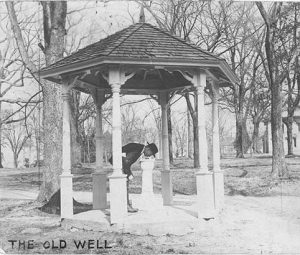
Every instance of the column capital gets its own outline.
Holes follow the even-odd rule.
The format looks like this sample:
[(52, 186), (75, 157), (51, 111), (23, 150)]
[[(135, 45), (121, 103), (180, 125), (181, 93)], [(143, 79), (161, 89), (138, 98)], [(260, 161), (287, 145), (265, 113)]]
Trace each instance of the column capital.
[(206, 76), (207, 76), (205, 71), (200, 69), (198, 69), (193, 72), (192, 77), (190, 80), (194, 87), (199, 88), (203, 90), (206, 86)]
[(110, 84), (110, 85), (112, 89), (112, 93), (120, 93), (121, 83), (112, 83), (114, 84)]
[(108, 83), (111, 88), (113, 93), (120, 93), (120, 88), (122, 84), (122, 72), (120, 66), (110, 66), (108, 72)]
[(70, 100), (70, 93), (71, 89), (70, 86), (69, 86), (66, 84), (65, 83), (62, 87), (62, 93), (61, 91), (62, 98), (65, 102), (65, 100)]
[[(115, 93), (120, 93), (120, 89), (123, 84), (125, 84), (128, 79), (132, 78), (135, 74), (135, 72), (131, 70), (126, 69), (126, 67), (121, 65), (110, 65), (108, 71), (108, 75), (106, 79), (109, 85), (112, 89), (112, 92)], [(129, 70), (129, 74), (128, 72)]]
[(63, 91), (62, 96), (63, 101), (70, 101), (70, 93), (68, 92), (64, 92)]
[(195, 92), (199, 95), (204, 95), (204, 87), (200, 86), (196, 86), (195, 88)]

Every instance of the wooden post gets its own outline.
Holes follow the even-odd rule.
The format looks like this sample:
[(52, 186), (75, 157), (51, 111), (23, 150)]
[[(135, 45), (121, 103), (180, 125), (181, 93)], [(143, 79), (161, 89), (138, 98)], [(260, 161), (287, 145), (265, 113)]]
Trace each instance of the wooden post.
[(104, 140), (102, 122), (102, 106), (105, 100), (105, 96), (104, 92), (100, 90), (96, 90), (93, 94), (94, 102), (96, 106), (96, 121), (95, 125), (96, 129), (96, 170), (94, 174), (92, 175), (93, 179), (93, 209), (103, 209), (107, 208), (107, 174), (103, 167), (103, 148)]
[(121, 73), (120, 69), (117, 67), (110, 67), (108, 80), (110, 85), (112, 89), (112, 102), (113, 106), (112, 113), (112, 141), (113, 163), (113, 174), (109, 177), (110, 193), (110, 209), (111, 223), (122, 223), (127, 215), (127, 199), (126, 176), (122, 172), (122, 148), (121, 125), (120, 96), (120, 88), (122, 84)]
[(61, 218), (73, 218), (73, 196), (72, 179), (73, 175), (71, 173), (71, 145), (70, 122), (70, 89), (67, 83), (65, 83), (62, 88), (63, 110), (63, 152), (62, 163), (63, 171), (60, 177), (61, 194), (60, 192), (61, 200)]
[(171, 205), (173, 201), (172, 192), (173, 192), (172, 185), (172, 180), (170, 170), (169, 153), (168, 122), (167, 107), (168, 97), (168, 93), (163, 93), (163, 91), (160, 95), (161, 114), (162, 126), (162, 147), (163, 169), (161, 175), (162, 188), (163, 204), (166, 205)]
[(213, 93), (212, 102), (212, 125), (213, 131), (212, 129), (213, 157), (212, 161), (213, 163), (213, 170), (214, 192), (214, 199), (215, 209), (218, 210), (222, 208), (224, 203), (224, 174), (222, 170), (220, 168), (220, 151), (219, 128), (219, 111), (218, 107), (219, 91), (219, 86), (216, 82), (212, 82), (212, 89)]
[(208, 158), (207, 149), (206, 126), (206, 121), (204, 95), (204, 90), (206, 86), (206, 73), (202, 71), (198, 70), (194, 73), (193, 81), (195, 88), (196, 86), (195, 101), (197, 111), (199, 139), (199, 159), (200, 167), (196, 174), (197, 191), (198, 209), (198, 218), (214, 218), (214, 203), (213, 186), (213, 182), (212, 173), (208, 171)]

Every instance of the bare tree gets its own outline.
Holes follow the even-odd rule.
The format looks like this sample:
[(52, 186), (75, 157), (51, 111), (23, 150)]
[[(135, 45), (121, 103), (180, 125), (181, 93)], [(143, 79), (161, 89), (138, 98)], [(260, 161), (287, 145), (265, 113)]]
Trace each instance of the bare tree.
[(177, 118), (176, 119), (173, 113), (172, 119), (174, 120), (173, 128), (174, 132), (174, 139), (176, 148), (175, 149), (175, 153), (176, 157), (181, 157), (185, 156), (185, 152), (188, 153), (187, 149), (186, 151), (187, 137), (187, 129), (186, 116), (186, 112), (184, 112), (180, 114), (177, 114)]
[(286, 177), (290, 175), (285, 161), (283, 143), (282, 116), (282, 107), (283, 103), (282, 94), (282, 86), (283, 82), (286, 78), (288, 68), (294, 61), (297, 56), (297, 44), (289, 50), (287, 55), (283, 55), (282, 35), (284, 32), (284, 27), (282, 22), (287, 16), (287, 11), (286, 13), (282, 2), (274, 2), (268, 12), (260, 1), (255, 3), (264, 21), (265, 27), (264, 45), (266, 58), (265, 66), (266, 75), (271, 92), (271, 116), (272, 138), (272, 151), (273, 155), (272, 168), (272, 175), (275, 177)]
[[(286, 86), (283, 87), (283, 91), (287, 94), (286, 98), (287, 112), (287, 117), (282, 119), (287, 128), (287, 149), (288, 147), (287, 155), (293, 155), (293, 127), (294, 115), (296, 108), (299, 104), (300, 100), (300, 90), (299, 57), (295, 57), (294, 61), (291, 61), (290, 65), (287, 67)], [(289, 51), (294, 48), (299, 46), (299, 36), (298, 32), (299, 22), (299, 12), (300, 8), (298, 3), (292, 3), (287, 6), (285, 11), (288, 12), (287, 18), (283, 20), (282, 24), (283, 28), (284, 36), (282, 34), (280, 38), (283, 53), (285, 56), (289, 56)], [(282, 63), (284, 66), (284, 61)]]
[(260, 88), (256, 90), (253, 96), (252, 101), (253, 105), (251, 113), (252, 121), (253, 125), (252, 142), (252, 149), (254, 153), (259, 153), (258, 140), (259, 142), (259, 131), (260, 123), (265, 122), (269, 120), (270, 111), (270, 94), (268, 90), (266, 88), (265, 90)]
[[(1, 142), (2, 134), (2, 130), (7, 123), (11, 122), (15, 122), (19, 119), (12, 119), (14, 115), (20, 112), (24, 107), (28, 99), (25, 98), (13, 97), (9, 94), (17, 88), (23, 87), (26, 79), (27, 75), (21, 61), (20, 62), (18, 52), (13, 46), (13, 36), (8, 28), (8, 17), (6, 13), (1, 13), (0, 16), (1, 21), (0, 24), (0, 30), (1, 34), (0, 39), (0, 100), (0, 144)], [(8, 115), (3, 112), (2, 108), (5, 107), (5, 109), (8, 105), (12, 106), (13, 111), (9, 111)], [(0, 146), (0, 168), (4, 167), (2, 166), (2, 152)], [(26, 21), (31, 18), (27, 17)]]
[(15, 168), (19, 167), (18, 166), (18, 160), (20, 153), (24, 147), (25, 144), (28, 139), (31, 135), (31, 133), (27, 133), (24, 127), (20, 121), (17, 126), (9, 125), (11, 126), (7, 127), (4, 133), (4, 137), (8, 142), (9, 146), (13, 153), (14, 165)]
[(145, 133), (146, 133), (142, 123), (142, 119), (138, 116), (138, 112), (136, 108), (132, 104), (128, 104), (128, 105), (123, 106), (121, 110), (122, 128), (122, 136), (123, 144), (126, 144), (130, 142), (139, 142), (137, 141), (144, 143), (145, 141)]
[(232, 85), (232, 92), (231, 96), (225, 98), (231, 100), (228, 105), (232, 104), (236, 118), (236, 138), (235, 143), (236, 153), (236, 157), (242, 158), (247, 151), (251, 144), (251, 140), (249, 136), (246, 123), (251, 109), (253, 92), (252, 88), (256, 82), (257, 61), (259, 57), (259, 55), (256, 50), (258, 41), (249, 38), (254, 32), (250, 22), (254, 15), (252, 6), (245, 3), (241, 4), (230, 10), (236, 12), (231, 16), (229, 11), (224, 17), (224, 21), (227, 25), (225, 27), (225, 36), (226, 40), (224, 44), (230, 49), (226, 52), (229, 61), (233, 70), (239, 78), (240, 82)]
[[(44, 138), (44, 157), (46, 166), (43, 173), (43, 182), (38, 199), (42, 201), (48, 200), (59, 188), (59, 175), (62, 171), (61, 167), (62, 159), (62, 146), (61, 142), (62, 138), (62, 103), (60, 90), (57, 84), (47, 81), (42, 82), (43, 92), (43, 106), (45, 110), (43, 112)], [(66, 23), (67, 7), (67, 2), (42, 2), (44, 41), (43, 51), (46, 65), (53, 63), (62, 58), (65, 47), (64, 39), (66, 34), (65, 23)], [(40, 80), (37, 76), (38, 71), (37, 67), (28, 54), (18, 19), (15, 10), (15, 4), (12, 2), (6, 2), (6, 4), (12, 29), (20, 55), (24, 64), (36, 80)]]
[(25, 123), (26, 130), (31, 130), (31, 139), (34, 139), (35, 148), (36, 156), (36, 161), (39, 165), (42, 159), (43, 144), (43, 133), (42, 118), (43, 112), (42, 114), (43, 109), (41, 104), (39, 104), (32, 114), (29, 117)]
[[(232, 85), (229, 89), (221, 89), (221, 99), (220, 103), (236, 115), (236, 137), (235, 141), (236, 157), (243, 157), (251, 145), (251, 141), (246, 124), (252, 107), (252, 88), (255, 83), (257, 67), (258, 51), (260, 47), (260, 37), (262, 25), (259, 22), (252, 3), (236, 3), (231, 0), (226, 2), (211, 2), (204, 8), (203, 13), (200, 18), (201, 22), (195, 26), (194, 33), (194, 37), (198, 45), (227, 59), (240, 82)], [(254, 35), (258, 35), (256, 38)]]
[(185, 100), (186, 98), (187, 105), (191, 118), (193, 125), (193, 139), (194, 163), (194, 167), (196, 168), (200, 166), (199, 155), (199, 149), (198, 142), (199, 144), (198, 135), (199, 137), (198, 130), (198, 122), (196, 108), (197, 110), (197, 103), (195, 99), (196, 98), (194, 94), (186, 93), (185, 96)]

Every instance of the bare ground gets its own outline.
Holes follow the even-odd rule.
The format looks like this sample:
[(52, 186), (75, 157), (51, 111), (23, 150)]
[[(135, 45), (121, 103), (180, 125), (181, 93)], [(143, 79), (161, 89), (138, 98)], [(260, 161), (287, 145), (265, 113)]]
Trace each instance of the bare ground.
[[(147, 236), (135, 236), (128, 234), (109, 233), (86, 231), (75, 229), (68, 231), (61, 227), (58, 216), (44, 213), (37, 209), (40, 205), (33, 200), (7, 199), (0, 199), (0, 246), (6, 253), (93, 253), (126, 254), (191, 253), (225, 253), (229, 254), (238, 253), (273, 253), (300, 254), (300, 208), (300, 158), (287, 158), (292, 178), (278, 181), (270, 181), (271, 159), (259, 157), (246, 159), (228, 159), (222, 160), (222, 167), (225, 171), (225, 182), (226, 200), (225, 208), (220, 217), (216, 220), (209, 222), (208, 227), (199, 233), (193, 233), (183, 236), (165, 236), (161, 237)], [(21, 192), (38, 191), (39, 179), (37, 169), (2, 169), (0, 173), (0, 189), (17, 190)], [(175, 194), (194, 195), (195, 191), (194, 169), (190, 160), (176, 161), (172, 169), (174, 189)], [(91, 168), (86, 168), (75, 175), (74, 190), (91, 190)], [(110, 249), (77, 249), (73, 240), (84, 240), (99, 240), (102, 245), (106, 239)], [(9, 240), (34, 240), (34, 248), (30, 249), (16, 246), (12, 248)], [(136, 177), (131, 187), (131, 192), (140, 193), (140, 171), (133, 171)], [(160, 192), (160, 162), (158, 162), (154, 176), (155, 192)], [(60, 240), (66, 240), (67, 247), (63, 249), (55, 248)], [(54, 247), (47, 249), (42, 246), (48, 240), (51, 245), (53, 240)]]

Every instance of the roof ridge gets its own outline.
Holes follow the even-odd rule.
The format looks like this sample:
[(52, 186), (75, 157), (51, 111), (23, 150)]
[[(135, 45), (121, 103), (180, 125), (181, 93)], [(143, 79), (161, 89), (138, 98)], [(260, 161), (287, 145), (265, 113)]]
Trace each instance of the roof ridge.
[(171, 33), (164, 29), (159, 28), (149, 23), (143, 23), (157, 30), (158, 31), (163, 33), (187, 45), (203, 53), (205, 53), (220, 60), (223, 60), (223, 58), (221, 58), (210, 52), (202, 49), (195, 45), (186, 41), (183, 39), (175, 35), (172, 35)]
[[(111, 50), (107, 55), (108, 56), (116, 49), (122, 45), (128, 38), (132, 36), (132, 34), (139, 30), (143, 25), (145, 23), (141, 23), (141, 24), (122, 40), (124, 41), (122, 41)], [(134, 26), (140, 23), (136, 23), (136, 24), (131, 25)], [(127, 30), (129, 28), (128, 26)]]

